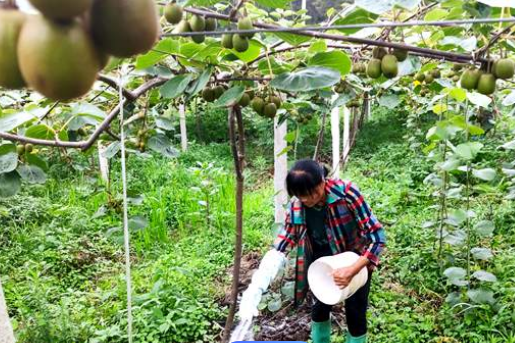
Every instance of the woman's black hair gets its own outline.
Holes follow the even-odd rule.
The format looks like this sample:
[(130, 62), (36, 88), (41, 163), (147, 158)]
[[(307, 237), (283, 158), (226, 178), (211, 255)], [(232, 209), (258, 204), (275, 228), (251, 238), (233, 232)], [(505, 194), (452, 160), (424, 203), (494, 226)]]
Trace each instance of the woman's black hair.
[(304, 159), (296, 162), (287, 174), (286, 181), (286, 187), (287, 191), (290, 196), (305, 196), (310, 195), (315, 191), (316, 187), (325, 180), (329, 172), (328, 168), (311, 159)]

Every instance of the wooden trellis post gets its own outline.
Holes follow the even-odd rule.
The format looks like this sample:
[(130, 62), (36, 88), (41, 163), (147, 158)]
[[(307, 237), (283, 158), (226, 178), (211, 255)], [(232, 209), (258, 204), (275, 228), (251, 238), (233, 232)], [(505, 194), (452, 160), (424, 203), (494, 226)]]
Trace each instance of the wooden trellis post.
[(281, 125), (278, 125), (278, 120), (277, 116), (274, 120), (274, 185), (275, 195), (274, 199), (275, 207), (275, 223), (282, 223), (284, 220), (284, 205), (287, 201), (287, 196), (284, 185), (287, 173), (287, 154), (285, 153), (280, 156), (276, 156), (288, 146), (284, 136), (287, 134), (287, 124), (285, 120)]
[(15, 340), (13, 331), (8, 314), (1, 281), (0, 282), (0, 343), (15, 343)]

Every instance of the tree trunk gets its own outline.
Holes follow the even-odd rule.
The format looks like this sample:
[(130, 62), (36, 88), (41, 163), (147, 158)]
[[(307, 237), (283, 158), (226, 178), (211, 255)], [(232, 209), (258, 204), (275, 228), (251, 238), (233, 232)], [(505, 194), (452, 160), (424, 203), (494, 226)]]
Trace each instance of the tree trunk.
[[(244, 180), (243, 172), (245, 151), (244, 146), (244, 139), (243, 122), (240, 108), (237, 106), (229, 108), (229, 131), (231, 147), (235, 165), (236, 183), (236, 229), (235, 252), (233, 269), (231, 298), (231, 302), (223, 336), (223, 342), (228, 342), (230, 337), (231, 329), (233, 325), (237, 301), (242, 251), (243, 215), (243, 202)], [(238, 127), (238, 141), (236, 137), (235, 119), (237, 121)]]
[(14, 343), (15, 341), (13, 330), (10, 321), (8, 314), (7, 307), (4, 296), (2, 285), (0, 280), (0, 343)]

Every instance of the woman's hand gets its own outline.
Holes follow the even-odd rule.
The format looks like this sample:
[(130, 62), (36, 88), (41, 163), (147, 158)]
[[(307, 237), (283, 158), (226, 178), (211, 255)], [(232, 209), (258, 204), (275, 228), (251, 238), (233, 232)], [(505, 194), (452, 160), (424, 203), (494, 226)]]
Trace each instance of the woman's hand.
[(337, 286), (341, 288), (342, 289), (348, 286), (352, 279), (356, 274), (355, 267), (354, 269), (351, 265), (350, 267), (345, 267), (337, 269), (333, 271), (332, 275)]

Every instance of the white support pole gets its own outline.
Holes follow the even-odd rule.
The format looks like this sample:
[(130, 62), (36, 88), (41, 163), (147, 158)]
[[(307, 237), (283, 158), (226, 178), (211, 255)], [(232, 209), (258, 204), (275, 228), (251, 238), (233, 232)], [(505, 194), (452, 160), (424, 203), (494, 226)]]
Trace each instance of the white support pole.
[(343, 111), (344, 120), (343, 141), (343, 162), (347, 161), (348, 154), (350, 150), (350, 109), (345, 106), (342, 107)]
[(108, 183), (109, 181), (109, 164), (107, 159), (103, 155), (107, 147), (103, 146), (100, 140), (97, 143), (98, 151), (99, 165), (101, 177), (104, 182)]
[(179, 117), (180, 123), (181, 143), (182, 151), (186, 151), (187, 149), (188, 144), (186, 126), (185, 110), (185, 106), (182, 102), (179, 105)]
[(278, 157), (276, 156), (288, 146), (284, 136), (287, 134), (287, 125), (285, 120), (279, 127), (278, 124), (278, 118), (275, 116), (274, 123), (274, 186), (275, 194), (274, 198), (275, 210), (275, 223), (283, 223), (285, 216), (284, 205), (289, 200), (285, 188), (285, 181), (287, 174), (287, 154), (285, 153)]
[(302, 0), (301, 10), (302, 8), (302, 10), (306, 10), (307, 6), (307, 0)]
[(331, 125), (332, 147), (332, 162), (333, 175), (338, 178), (340, 170), (340, 107), (334, 107), (331, 112)]
[(368, 93), (366, 93), (367, 101), (366, 99), (365, 116), (365, 117), (368, 122), (371, 118), (371, 101), (370, 94)]
[(2, 285), (0, 280), (0, 343), (15, 343), (15, 339), (13, 331), (8, 314), (6, 302), (4, 296)]

